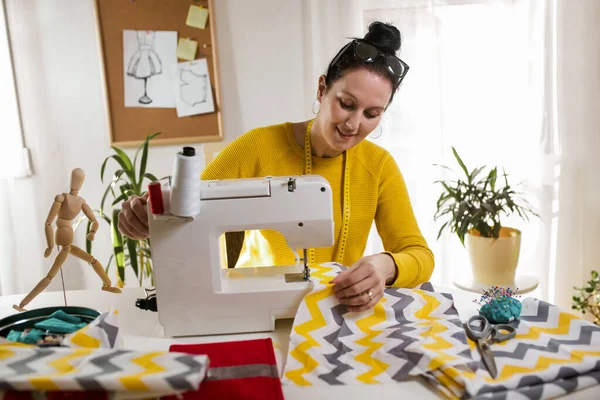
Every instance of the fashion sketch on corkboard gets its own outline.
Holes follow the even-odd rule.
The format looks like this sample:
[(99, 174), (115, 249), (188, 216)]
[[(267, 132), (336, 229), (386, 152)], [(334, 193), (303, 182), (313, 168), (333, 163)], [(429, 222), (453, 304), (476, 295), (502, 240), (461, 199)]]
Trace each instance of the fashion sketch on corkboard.
[(172, 66), (172, 75), (177, 113), (178, 117), (183, 117), (187, 116), (214, 112), (215, 108), (212, 93), (211, 84), (206, 57), (189, 62), (182, 62)]
[(123, 30), (123, 45), (125, 68), (125, 107), (151, 107), (170, 108), (175, 106), (174, 96), (172, 92), (171, 75), (164, 71), (164, 67), (177, 62), (175, 52), (177, 37), (176, 32), (143, 30)]
[(138, 49), (130, 59), (127, 74), (128, 75), (137, 79), (142, 79), (144, 83), (144, 92), (138, 101), (142, 104), (148, 104), (152, 102), (152, 100), (147, 94), (147, 80), (153, 76), (162, 73), (162, 63), (160, 58), (154, 49), (154, 43), (155, 31), (137, 31)]

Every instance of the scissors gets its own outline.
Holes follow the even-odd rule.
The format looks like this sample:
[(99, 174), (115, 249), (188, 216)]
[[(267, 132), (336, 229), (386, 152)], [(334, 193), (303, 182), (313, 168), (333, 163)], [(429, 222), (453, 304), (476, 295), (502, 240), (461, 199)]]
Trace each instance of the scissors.
[(486, 318), (479, 315), (475, 315), (470, 318), (467, 323), (465, 329), (469, 338), (476, 342), (478, 348), (485, 366), (494, 380), (498, 373), (493, 352), (489, 344), (503, 342), (515, 337), (516, 333), (516, 329), (512, 326), (504, 324), (494, 325), (490, 324)]

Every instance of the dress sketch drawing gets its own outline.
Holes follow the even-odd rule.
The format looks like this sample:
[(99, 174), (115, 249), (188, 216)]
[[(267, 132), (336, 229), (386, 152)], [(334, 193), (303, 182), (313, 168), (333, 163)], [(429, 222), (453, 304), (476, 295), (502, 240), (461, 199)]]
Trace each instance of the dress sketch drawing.
[(147, 80), (153, 76), (162, 73), (162, 63), (160, 58), (154, 49), (154, 45), (155, 31), (137, 31), (138, 48), (131, 58), (128, 65), (127, 71), (127, 75), (135, 78), (144, 80), (144, 92), (138, 101), (142, 104), (149, 104), (153, 101), (147, 94)]

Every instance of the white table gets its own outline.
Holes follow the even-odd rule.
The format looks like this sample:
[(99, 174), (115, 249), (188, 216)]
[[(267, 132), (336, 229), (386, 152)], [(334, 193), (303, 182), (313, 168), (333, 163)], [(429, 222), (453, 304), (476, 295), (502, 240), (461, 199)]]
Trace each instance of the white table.
[[(293, 320), (278, 320), (274, 332), (177, 338), (165, 338), (156, 313), (137, 308), (134, 301), (138, 298), (146, 298), (142, 288), (127, 288), (120, 294), (114, 294), (98, 290), (89, 290), (67, 291), (67, 305), (88, 307), (101, 312), (108, 311), (110, 307), (118, 308), (120, 328), (124, 334), (125, 348), (142, 351), (157, 350), (168, 351), (170, 345), (177, 344), (203, 343), (253, 339), (270, 337), (273, 341), (280, 375), (288, 350), (288, 342)], [(403, 398), (405, 394), (408, 398), (431, 399), (439, 399), (438, 395), (420, 377), (413, 380), (375, 385), (350, 385), (307, 387), (284, 385), (283, 390), (286, 399), (301, 399), (328, 400), (342, 398), (346, 400), (363, 400), (376, 397), (378, 400)], [(456, 289), (436, 288), (436, 290), (453, 294), (456, 307), (462, 320), (465, 321), (477, 312), (477, 306), (473, 301), (477, 296), (472, 293), (463, 292)], [(63, 292), (46, 292), (41, 294), (28, 305), (27, 309), (64, 305)], [(24, 295), (0, 296), (0, 319), (16, 312), (11, 305), (19, 303)], [(598, 386), (570, 394), (568, 398), (581, 399), (597, 398)]]

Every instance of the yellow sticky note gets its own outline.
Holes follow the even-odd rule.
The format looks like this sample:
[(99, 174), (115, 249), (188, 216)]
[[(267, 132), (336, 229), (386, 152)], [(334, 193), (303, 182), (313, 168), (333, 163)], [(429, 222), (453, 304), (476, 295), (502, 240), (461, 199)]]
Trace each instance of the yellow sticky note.
[(176, 55), (178, 59), (189, 60), (194, 60), (198, 46), (198, 42), (185, 38), (179, 38), (177, 50)]
[(200, 29), (205, 29), (208, 16), (208, 10), (200, 6), (191, 5), (189, 9), (188, 16), (187, 15), (186, 25)]

